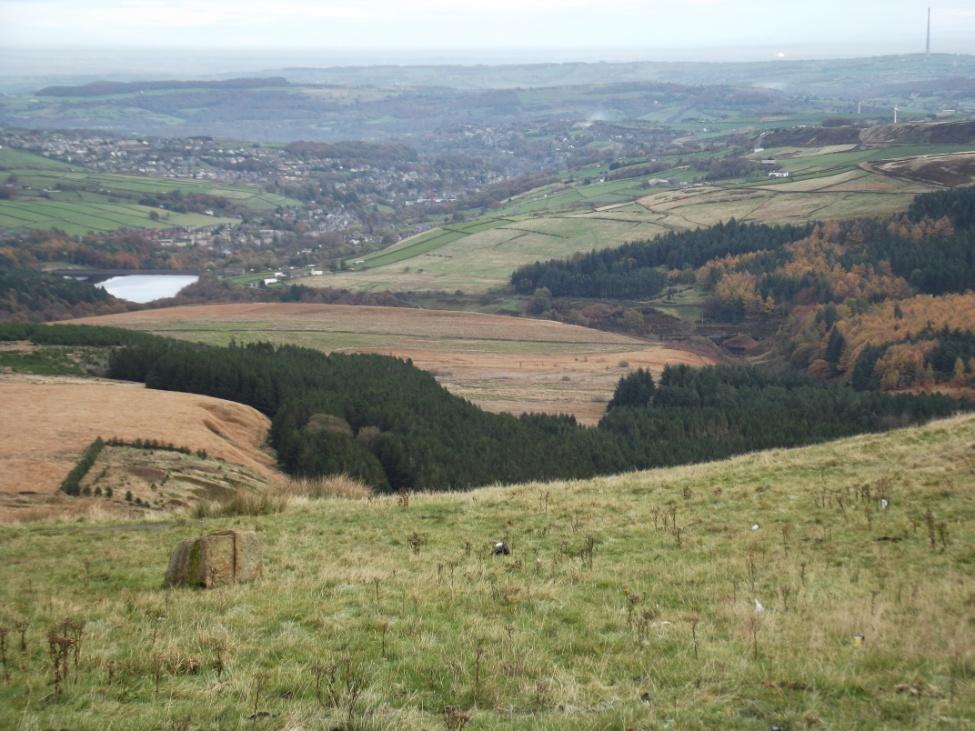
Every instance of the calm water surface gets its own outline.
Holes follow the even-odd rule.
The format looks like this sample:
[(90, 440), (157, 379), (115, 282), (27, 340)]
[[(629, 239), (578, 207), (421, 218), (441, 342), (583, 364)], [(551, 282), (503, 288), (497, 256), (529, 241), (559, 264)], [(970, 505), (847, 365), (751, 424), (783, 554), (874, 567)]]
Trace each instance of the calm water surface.
[(139, 303), (147, 303), (155, 300), (174, 296), (185, 287), (198, 281), (199, 277), (194, 275), (125, 275), (111, 278), (95, 285), (103, 288), (113, 296), (129, 301)]

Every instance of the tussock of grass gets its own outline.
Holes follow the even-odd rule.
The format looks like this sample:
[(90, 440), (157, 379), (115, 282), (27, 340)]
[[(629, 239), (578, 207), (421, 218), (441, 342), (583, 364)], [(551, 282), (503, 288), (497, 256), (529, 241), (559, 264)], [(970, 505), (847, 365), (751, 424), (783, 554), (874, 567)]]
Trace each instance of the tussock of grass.
[(345, 475), (334, 475), (320, 478), (300, 478), (291, 480), (283, 491), (291, 496), (315, 499), (342, 499), (359, 500), (373, 497), (373, 491), (371, 487), (360, 481)]
[(193, 517), (200, 519), (241, 516), (265, 516), (283, 512), (288, 508), (289, 500), (287, 495), (274, 494), (268, 491), (253, 493), (238, 491), (228, 500), (220, 501), (202, 501), (197, 504), (192, 511)]
[(190, 513), (196, 519), (271, 515), (284, 512), (292, 508), (303, 505), (310, 500), (334, 499), (363, 500), (372, 497), (373, 491), (368, 485), (345, 475), (335, 475), (319, 478), (300, 478), (291, 480), (280, 490), (264, 490), (257, 492), (237, 491), (229, 500), (219, 501), (202, 501), (196, 504)]
[[(286, 512), (212, 519), (207, 530), (239, 526), (258, 530), (264, 546), (265, 576), (256, 583), (205, 591), (161, 588), (168, 555), (178, 541), (199, 533), (199, 526), (132, 523), (86, 525), (44, 524), (0, 527), (0, 626), (8, 628), (5, 668), (10, 679), (0, 679), (0, 727), (96, 729), (223, 728), (469, 729), (830, 728), (963, 728), (975, 724), (975, 530), (975, 416), (879, 435), (869, 435), (793, 451), (770, 451), (723, 462), (575, 482), (360, 500), (304, 500)], [(85, 623), (78, 661), (70, 661), (60, 697), (54, 699), (47, 634), (68, 618)], [(498, 539), (512, 547), (510, 557), (490, 555)], [(26, 651), (20, 651), (18, 630), (26, 621)]]

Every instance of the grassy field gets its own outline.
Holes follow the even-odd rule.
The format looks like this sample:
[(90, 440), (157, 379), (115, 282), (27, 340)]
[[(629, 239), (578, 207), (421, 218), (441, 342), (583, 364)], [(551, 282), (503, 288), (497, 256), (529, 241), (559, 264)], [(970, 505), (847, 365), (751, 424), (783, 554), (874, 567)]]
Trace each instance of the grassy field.
[(487, 218), (453, 226), (436, 228), (351, 263), (354, 270), (305, 281), (310, 286), (329, 286), (361, 291), (457, 291), (481, 293), (505, 286), (512, 271), (522, 265), (652, 238), (665, 232), (712, 225), (731, 218), (773, 224), (889, 215), (905, 209), (914, 195), (934, 189), (925, 183), (893, 177), (860, 167), (867, 162), (916, 155), (946, 154), (967, 148), (955, 145), (919, 145), (864, 149), (843, 145), (818, 148), (772, 148), (755, 156), (775, 158), (791, 177), (778, 180), (756, 177), (682, 189), (645, 188), (649, 176), (689, 183), (701, 174), (685, 166), (635, 178), (602, 181), (605, 171), (595, 168), (569, 174), (561, 181), (518, 195)]
[(432, 237), (423, 242), (425, 249), (411, 247), (403, 250), (388, 250), (366, 260), (367, 268), (362, 271), (341, 272), (301, 281), (310, 286), (329, 286), (361, 291), (446, 291), (485, 292), (505, 284), (513, 268), (542, 259), (567, 256), (629, 241), (651, 238), (668, 229), (655, 222), (662, 217), (642, 210), (635, 217), (619, 213), (565, 214), (515, 220), (467, 235), (455, 233), (434, 240), (434, 232), (425, 235)]
[[(193, 522), (106, 522), (89, 520), (0, 527), (0, 624), (7, 630), (0, 695), (0, 726), (12, 729), (457, 729), (570, 729), (969, 728), (975, 721), (975, 626), (972, 612), (975, 500), (970, 490), (975, 418), (966, 417), (880, 436), (866, 436), (794, 451), (759, 453), (725, 462), (577, 482), (484, 489), (465, 494), (296, 502), (284, 513)], [(264, 578), (253, 584), (201, 591), (161, 587), (169, 555), (178, 541), (212, 529), (256, 528), (264, 547)], [(53, 686), (47, 634), (80, 628), (81, 642), (59, 687)], [(491, 543), (503, 539), (512, 547), (510, 557), (491, 557)]]
[(411, 359), (416, 366), (432, 372), (447, 389), (491, 411), (570, 413), (583, 423), (594, 424), (600, 419), (620, 377), (640, 366), (658, 374), (667, 363), (709, 364), (713, 358), (687, 348), (543, 320), (436, 310), (332, 305), (260, 304), (180, 307), (90, 318), (76, 322), (134, 328), (172, 337), (224, 346), (233, 341), (293, 344), (329, 352), (370, 352)]
[(23, 345), (15, 343), (5, 343), (0, 346), (0, 373), (7, 372), (55, 376), (59, 375), (78, 376), (85, 376), (90, 368), (104, 365), (104, 353), (92, 348), (64, 347), (40, 347)]
[(298, 202), (251, 187), (192, 180), (100, 173), (90, 171), (19, 150), (0, 148), (0, 181), (15, 176), (19, 190), (18, 198), (0, 201), (0, 229), (9, 228), (58, 229), (73, 235), (91, 232), (106, 232), (124, 228), (143, 228), (204, 227), (237, 222), (235, 218), (189, 213), (183, 214), (137, 203), (140, 197), (147, 194), (181, 191), (186, 194), (204, 194), (222, 197), (255, 211), (266, 211), (281, 206), (298, 205)]

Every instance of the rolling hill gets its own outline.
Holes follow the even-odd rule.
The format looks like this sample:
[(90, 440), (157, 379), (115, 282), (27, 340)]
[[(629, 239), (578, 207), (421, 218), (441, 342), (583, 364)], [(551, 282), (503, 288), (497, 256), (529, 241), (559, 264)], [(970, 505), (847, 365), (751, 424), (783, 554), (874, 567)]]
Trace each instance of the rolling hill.
[[(75, 514), (94, 507), (110, 513), (127, 508), (120, 488), (114, 498), (86, 499), (80, 508), (77, 498), (68, 499), (57, 493), (59, 485), (94, 439), (150, 440), (206, 452), (206, 459), (193, 466), (197, 472), (227, 472), (227, 487), (244, 489), (275, 484), (280, 478), (274, 459), (264, 448), (269, 421), (262, 414), (240, 404), (203, 396), (151, 390), (129, 383), (65, 377), (32, 377), (7, 375), (0, 377), (0, 398), (5, 406), (0, 431), (0, 520), (59, 514)], [(139, 477), (139, 470), (121, 466), (122, 480), (109, 480), (118, 486)], [(196, 479), (198, 487), (206, 488), (222, 481), (212, 474), (209, 480)], [(121, 461), (134, 464), (134, 454)], [(156, 469), (161, 480), (166, 472)]]
[(57, 229), (73, 235), (113, 231), (124, 228), (164, 229), (180, 227), (199, 228), (238, 223), (238, 218), (189, 212), (181, 213), (138, 202), (143, 196), (178, 191), (185, 195), (200, 194), (219, 197), (247, 210), (266, 211), (281, 205), (297, 205), (297, 201), (274, 195), (253, 187), (183, 179), (97, 172), (20, 150), (3, 147), (0, 151), (0, 180), (16, 179), (18, 193), (14, 198), (0, 201), (0, 229)]
[[(970, 571), (975, 503), (970, 489), (975, 418), (968, 416), (881, 435), (869, 435), (797, 450), (759, 453), (723, 462), (574, 482), (488, 488), (463, 494), (301, 502), (283, 514), (209, 521), (207, 528), (256, 527), (264, 545), (264, 578), (255, 583), (205, 592), (161, 588), (169, 553), (178, 541), (199, 534), (198, 525), (101, 522), (0, 526), (0, 622), (8, 628), (4, 683), (0, 684), (0, 725), (69, 728), (256, 727), (593, 729), (600, 728), (959, 728), (975, 721), (975, 664)], [(67, 621), (83, 627), (83, 641), (59, 697), (52, 694), (45, 632)], [(500, 539), (510, 544), (511, 556), (491, 557), (491, 545)]]
[(447, 389), (492, 412), (572, 413), (582, 424), (598, 423), (620, 377), (637, 368), (646, 368), (658, 375), (666, 364), (708, 365), (716, 361), (714, 349), (681, 344), (668, 344), (551, 321), (438, 310), (338, 305), (286, 304), (250, 304), (177, 307), (74, 320), (73, 324), (100, 325), (138, 329), (157, 334), (216, 345), (262, 341), (311, 347), (328, 352), (375, 353), (410, 359), (418, 367), (432, 372)]
[[(384, 250), (347, 262), (351, 270), (302, 281), (309, 286), (344, 288), (359, 291), (435, 291), (480, 293), (504, 286), (512, 271), (527, 264), (655, 238), (668, 232), (700, 228), (729, 220), (775, 224), (882, 217), (906, 210), (915, 195), (969, 180), (969, 158), (973, 145), (969, 144), (901, 144), (864, 148), (853, 145), (815, 145), (807, 147), (773, 147), (750, 155), (754, 160), (773, 159), (776, 169), (790, 174), (785, 178), (770, 179), (762, 170), (747, 177), (707, 183), (688, 183), (701, 177), (672, 159), (673, 168), (632, 178), (610, 179), (608, 169), (592, 169), (571, 177), (569, 182), (550, 184), (515, 197), (485, 218), (442, 226), (401, 241)], [(930, 174), (904, 173), (905, 169), (938, 170)]]

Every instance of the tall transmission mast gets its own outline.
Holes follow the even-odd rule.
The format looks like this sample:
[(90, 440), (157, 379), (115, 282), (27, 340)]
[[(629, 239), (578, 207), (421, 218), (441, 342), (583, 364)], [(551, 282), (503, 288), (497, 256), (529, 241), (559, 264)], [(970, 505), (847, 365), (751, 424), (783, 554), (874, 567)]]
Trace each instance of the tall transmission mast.
[(931, 9), (932, 8), (928, 7), (927, 12), (927, 24), (926, 47), (925, 55), (930, 55), (931, 49)]

